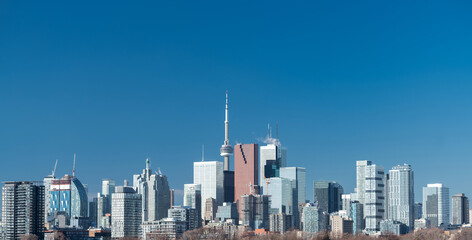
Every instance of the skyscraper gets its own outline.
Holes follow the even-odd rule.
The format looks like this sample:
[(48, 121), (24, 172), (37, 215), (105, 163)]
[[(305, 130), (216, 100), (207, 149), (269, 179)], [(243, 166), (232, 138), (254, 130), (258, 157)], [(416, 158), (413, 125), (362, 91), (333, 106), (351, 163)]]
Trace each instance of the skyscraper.
[(365, 202), (364, 207), (364, 212), (366, 232), (369, 234), (372, 234), (380, 231), (380, 221), (385, 218), (386, 205), (385, 207), (385, 175), (383, 167), (375, 165), (371, 165), (365, 166), (365, 180), (364, 190), (365, 188), (364, 199)]
[(102, 182), (102, 195), (107, 196), (111, 196), (111, 194), (115, 192), (115, 181), (112, 179), (103, 179)]
[(203, 161), (201, 162), (194, 162), (194, 184), (201, 184), (201, 205), (202, 219), (205, 211), (205, 203), (206, 199), (211, 198), (215, 198), (217, 206), (222, 205), (223, 199), (223, 165), (221, 162), (213, 161)]
[(443, 224), (449, 224), (449, 188), (443, 186), (443, 184), (437, 183), (435, 184), (427, 184), (427, 186), (423, 188), (423, 218), (428, 219), (431, 225), (437, 227)]
[(265, 146), (260, 146), (260, 160), (259, 169), (260, 167), (259, 181), (261, 192), (265, 194), (265, 190), (263, 190), (267, 185), (267, 180), (272, 177), (279, 177), (280, 175), (279, 170), (280, 172), (280, 167), (286, 167), (286, 158), (287, 150), (280, 145), (278, 139), (271, 138), (269, 132), (268, 136), (268, 140), (270, 143)]
[(460, 225), (469, 223), (469, 201), (467, 197), (466, 197), (464, 193), (462, 193), (452, 196), (452, 224), (456, 225)]
[(365, 204), (365, 178), (366, 178), (365, 174), (365, 170), (367, 166), (371, 165), (373, 163), (370, 161), (365, 160), (361, 160), (356, 162), (356, 167), (357, 175), (356, 173), (357, 182), (356, 191), (357, 195), (357, 199), (360, 203)]
[(268, 229), (270, 224), (269, 213), (269, 202), (270, 204), (269, 196), (265, 195), (253, 194), (251, 195), (243, 195), (241, 198), (241, 203), (242, 215), (239, 216), (242, 222), (242, 225), (251, 227), (253, 229)]
[(319, 208), (328, 213), (336, 212), (342, 209), (342, 196), (344, 192), (342, 186), (336, 182), (332, 181), (314, 181), (314, 201), (317, 202)]
[(307, 203), (303, 209), (302, 217), (303, 221), (302, 223), (303, 227), (303, 231), (309, 233), (317, 233), (321, 231), (325, 231), (327, 229), (328, 225), (328, 221), (329, 221), (327, 213), (317, 207), (313, 204), (309, 203)]
[(287, 215), (293, 215), (293, 209), (294, 209), (292, 197), (293, 197), (292, 186), (292, 180), (284, 178), (276, 177), (272, 177), (268, 186), (267, 191), (267, 195), (271, 196), (270, 201), (270, 214), (284, 213)]
[(408, 227), (408, 231), (414, 230), (414, 174), (412, 170), (410, 165), (405, 164), (393, 167), (389, 172), (388, 189), (388, 218), (393, 220), (398, 221), (404, 224)]
[(201, 209), (202, 205), (201, 203), (202, 199), (201, 198), (201, 185), (199, 184), (185, 184), (184, 187), (184, 195), (183, 206), (192, 208), (196, 209), (197, 214), (198, 218), (198, 227), (201, 227), (201, 222), (202, 216)]
[(115, 193), (112, 194), (112, 229), (111, 238), (134, 237), (138, 238), (141, 234), (142, 213), (142, 202), (141, 194), (136, 193), (136, 192), (133, 188), (124, 186), (117, 186)]
[(365, 227), (364, 213), (363, 204), (362, 204), (358, 201), (352, 201), (350, 209), (351, 209), (350, 214), (351, 217), (353, 221), (353, 234), (357, 235), (358, 234), (362, 232), (362, 231)]
[(15, 240), (20, 239), (21, 235), (28, 234), (32, 234), (37, 235), (40, 239), (43, 237), (44, 217), (44, 186), (39, 185), (37, 182), (6, 182), (2, 189), (2, 240)]
[(69, 218), (76, 217), (88, 217), (88, 199), (85, 188), (82, 184), (76, 177), (67, 174), (60, 180), (53, 180), (51, 184), (50, 194), (51, 200), (51, 214), (53, 214), (57, 211), (62, 211), (66, 212)]
[(234, 163), (235, 165), (235, 187), (234, 192), (235, 200), (238, 205), (238, 211), (241, 215), (241, 196), (247, 194), (247, 195), (255, 193), (255, 194), (259, 193), (258, 188), (259, 183), (258, 170), (259, 172), (258, 163), (258, 144), (237, 144), (235, 147)]
[(143, 221), (155, 221), (167, 217), (168, 211), (170, 207), (170, 191), (168, 182), (166, 176), (159, 172), (158, 174), (153, 174), (150, 168), (150, 163), (149, 159), (146, 159), (146, 168), (144, 169), (142, 174), (134, 175), (133, 180), (133, 186), (142, 197), (142, 217)]
[(296, 187), (296, 197), (297, 203), (305, 203), (306, 199), (306, 169), (302, 167), (284, 167), (280, 168), (280, 177), (282, 178), (286, 178), (291, 180), (295, 180)]
[(298, 208), (298, 204), (300, 203), (304, 204), (306, 200), (306, 169), (301, 167), (281, 167), (280, 170), (280, 177), (285, 178), (291, 180), (292, 186), (292, 200), (293, 212), (292, 210), (293, 215), (292, 219), (294, 226), (298, 229), (300, 229), (300, 221), (299, 223), (300, 218)]

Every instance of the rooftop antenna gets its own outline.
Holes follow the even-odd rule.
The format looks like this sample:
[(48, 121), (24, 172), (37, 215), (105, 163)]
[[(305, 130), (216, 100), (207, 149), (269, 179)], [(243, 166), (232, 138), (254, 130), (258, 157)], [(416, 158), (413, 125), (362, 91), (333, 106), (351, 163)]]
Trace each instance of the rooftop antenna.
[(72, 172), (73, 176), (74, 178), (75, 176), (75, 167), (76, 157), (76, 153), (74, 153), (73, 168)]
[(58, 159), (56, 159), (56, 160), (53, 171), (52, 172), (52, 177), (54, 178), (55, 177), (55, 173), (58, 161)]
[(270, 138), (270, 123), (268, 123), (268, 138)]
[(202, 162), (204, 162), (204, 144), (202, 144)]
[(276, 139), (278, 139), (278, 122), (276, 122)]

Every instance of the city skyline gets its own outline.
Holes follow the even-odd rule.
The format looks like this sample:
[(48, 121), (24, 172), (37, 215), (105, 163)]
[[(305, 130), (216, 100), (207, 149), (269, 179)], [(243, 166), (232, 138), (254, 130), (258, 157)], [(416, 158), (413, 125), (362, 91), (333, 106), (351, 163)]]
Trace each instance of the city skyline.
[[(193, 163), (201, 158), (201, 145), (205, 143), (205, 160), (222, 162), (220, 154), (224, 125), (224, 94), (227, 89), (230, 95), (230, 145), (257, 143), (261, 146), (267, 133), (267, 122), (279, 127), (279, 139), (287, 150), (287, 166), (306, 167), (306, 198), (313, 202), (313, 180), (338, 181), (349, 194), (356, 185), (356, 160), (369, 160), (386, 169), (406, 163), (415, 169), (415, 202), (421, 202), (422, 187), (430, 183), (442, 183), (450, 189), (450, 194), (464, 193), (472, 197), (472, 190), (463, 179), (472, 164), (471, 134), (472, 100), (470, 96), (471, 36), (467, 28), (472, 19), (466, 11), (471, 3), (412, 3), (398, 7), (388, 3), (346, 3), (341, 7), (328, 3), (313, 3), (287, 11), (287, 16), (281, 18), (275, 13), (286, 9), (283, 4), (251, 3), (249, 7), (232, 9), (224, 3), (217, 3), (208, 10), (193, 3), (185, 6), (155, 4), (146, 8), (131, 4), (116, 5), (98, 4), (93, 8), (57, 3), (24, 5), (12, 2), (6, 4), (0, 18), (0, 28), (5, 37), (0, 39), (0, 107), (2, 111), (0, 138), (0, 181), (40, 180), (52, 172), (55, 160), (59, 159), (56, 176), (72, 173), (73, 153), (77, 153), (76, 176), (89, 188), (89, 197), (100, 191), (102, 178), (114, 179), (119, 185), (141, 171), (146, 158), (150, 157), (153, 170), (161, 169), (176, 192), (177, 204), (182, 198), (184, 184), (193, 182)], [(334, 11), (342, 13), (342, 17), (334, 20), (330, 14)], [(102, 12), (110, 13), (103, 20)], [(391, 9), (378, 12), (372, 9)]]

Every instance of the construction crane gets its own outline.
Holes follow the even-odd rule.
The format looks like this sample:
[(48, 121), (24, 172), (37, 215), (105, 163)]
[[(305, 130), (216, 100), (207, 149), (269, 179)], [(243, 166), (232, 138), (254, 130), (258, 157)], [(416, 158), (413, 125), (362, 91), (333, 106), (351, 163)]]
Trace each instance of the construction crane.
[(76, 157), (76, 153), (74, 153), (73, 168), (72, 172), (73, 176), (74, 178), (75, 176), (75, 167)]
[(52, 177), (54, 178), (55, 177), (55, 173), (58, 161), (58, 159), (56, 159), (56, 160), (53, 171), (52, 172)]

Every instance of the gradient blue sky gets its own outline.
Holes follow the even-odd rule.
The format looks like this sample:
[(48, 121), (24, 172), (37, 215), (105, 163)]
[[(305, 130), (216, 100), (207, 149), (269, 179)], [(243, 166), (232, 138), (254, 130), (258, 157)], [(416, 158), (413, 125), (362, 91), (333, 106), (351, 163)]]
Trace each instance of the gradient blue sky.
[(230, 139), (232, 144), (257, 142), (266, 135), (267, 123), (279, 123), (280, 142), (288, 148), (288, 165), (307, 167), (307, 196), (313, 200), (313, 180), (338, 180), (349, 193), (355, 188), (355, 160), (368, 159), (388, 170), (395, 164), (411, 163), (415, 173), (416, 200), (421, 201), (421, 187), (428, 183), (441, 182), (451, 188), (451, 194), (462, 192), (472, 195), (469, 179), (472, 162), (472, 18), (470, 1), (319, 1), (294, 2), (274, 1), (172, 1), (168, 2), (86, 1), (75, 3), (60, 1), (0, 1), (0, 180), (40, 180), (51, 172), (55, 159), (59, 159), (57, 175), (71, 173), (73, 153), (77, 153), (77, 175), (93, 194), (99, 191), (102, 178), (114, 178), (120, 185), (125, 178), (129, 180), (145, 166), (145, 158), (150, 156), (154, 170), (158, 167), (168, 176), (172, 188), (183, 189), (183, 184), (193, 182), (193, 162), (201, 159), (201, 145), (206, 144), (206, 160), (220, 160), (219, 149), (224, 137), (224, 92), (230, 91)]

